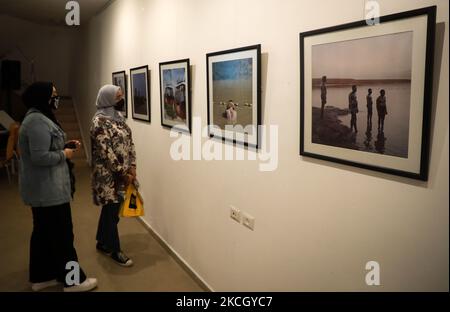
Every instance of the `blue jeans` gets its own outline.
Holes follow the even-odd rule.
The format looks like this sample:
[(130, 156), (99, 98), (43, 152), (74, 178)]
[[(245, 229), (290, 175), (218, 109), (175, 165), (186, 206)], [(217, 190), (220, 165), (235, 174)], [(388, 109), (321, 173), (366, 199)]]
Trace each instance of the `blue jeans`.
[(113, 252), (120, 252), (120, 243), (118, 229), (117, 225), (120, 219), (119, 214), (121, 203), (112, 203), (112, 204), (103, 205), (98, 225), (97, 234), (96, 238), (98, 242), (108, 249)]

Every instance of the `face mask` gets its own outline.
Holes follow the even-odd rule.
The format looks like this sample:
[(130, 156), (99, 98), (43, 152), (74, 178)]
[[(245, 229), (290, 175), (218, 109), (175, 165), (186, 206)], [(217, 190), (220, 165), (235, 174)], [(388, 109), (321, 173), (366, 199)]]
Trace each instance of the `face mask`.
[(115, 109), (119, 111), (123, 111), (124, 109), (125, 104), (125, 100), (123, 98), (117, 102), (115, 106)]
[(57, 110), (59, 106), (59, 96), (52, 96), (50, 99), (49, 104), (52, 109)]

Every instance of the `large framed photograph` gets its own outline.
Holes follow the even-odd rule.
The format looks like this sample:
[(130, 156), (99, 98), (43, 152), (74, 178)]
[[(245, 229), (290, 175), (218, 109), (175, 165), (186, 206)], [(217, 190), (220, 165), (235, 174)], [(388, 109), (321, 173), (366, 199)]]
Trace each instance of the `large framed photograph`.
[(307, 32), (300, 34), (301, 102), (301, 118), (300, 154), (302, 155), (426, 181), (428, 173), (430, 117), (431, 111), (436, 6), (421, 9), (380, 17), (380, 23), (372, 26), (363, 21)]
[(132, 114), (133, 119), (142, 120), (150, 122), (151, 118), (150, 105), (150, 83), (149, 72), (147, 64), (146, 66), (137, 67), (130, 70), (131, 98)]
[(190, 85), (190, 63), (189, 59), (185, 59), (168, 62), (159, 63), (160, 79), (160, 92), (161, 114), (161, 124), (166, 127), (175, 128), (181, 131), (191, 132), (191, 108)]
[(259, 148), (259, 126), (261, 123), (261, 104), (260, 95), (261, 75), (260, 71), (261, 65), (261, 45), (248, 46), (248, 47), (206, 54), (207, 64), (207, 92), (209, 136), (251, 147)]
[(112, 75), (112, 84), (121, 88), (124, 95), (124, 98), (125, 104), (122, 111), (121, 112), (124, 117), (128, 117), (128, 100), (126, 72), (124, 71), (117, 71), (119, 72), (114, 72)]

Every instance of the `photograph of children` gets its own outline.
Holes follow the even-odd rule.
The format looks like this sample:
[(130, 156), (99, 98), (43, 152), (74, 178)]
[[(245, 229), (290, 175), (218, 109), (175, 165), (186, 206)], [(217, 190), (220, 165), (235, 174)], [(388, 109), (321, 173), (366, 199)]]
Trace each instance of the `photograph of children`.
[(222, 140), (254, 147), (259, 148), (259, 131), (258, 127), (261, 123), (261, 110), (260, 106), (261, 100), (260, 90), (261, 82), (261, 45), (256, 45), (223, 51), (215, 52), (207, 54), (207, 84), (208, 106), (208, 117), (209, 133), (210, 137), (222, 138)]
[[(190, 66), (188, 59), (184, 60), (160, 63), (160, 82), (161, 104), (161, 121), (162, 125), (170, 128), (176, 126), (180, 129), (190, 129), (190, 120), (189, 71)], [(186, 127), (179, 127), (181, 125)]]
[(252, 80), (253, 74), (253, 62), (252, 58), (233, 60), (213, 63), (213, 124), (223, 129), (228, 125), (242, 125), (244, 128), (248, 125), (254, 125), (253, 114), (253, 105), (252, 101), (253, 91), (253, 84)]

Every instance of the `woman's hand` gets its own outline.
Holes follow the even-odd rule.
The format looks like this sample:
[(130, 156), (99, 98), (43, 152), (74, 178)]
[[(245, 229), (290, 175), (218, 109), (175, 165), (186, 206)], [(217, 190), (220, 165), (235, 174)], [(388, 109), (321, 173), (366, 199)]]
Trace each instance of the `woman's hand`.
[(128, 171), (128, 172), (125, 177), (127, 184), (129, 184), (133, 183), (136, 179), (136, 169), (133, 165)]
[(126, 177), (126, 182), (128, 186), (130, 184), (134, 181), (135, 177), (133, 175), (129, 174), (127, 174)]
[(128, 174), (132, 176), (134, 181), (135, 178), (136, 180), (136, 167), (131, 167), (129, 170)]
[(67, 142), (66, 143), (67, 146), (68, 144), (74, 146), (74, 148), (70, 147), (75, 151), (79, 150), (79, 149), (81, 146), (81, 142), (78, 140), (70, 140)]
[(64, 152), (66, 159), (70, 159), (68, 160), (72, 159), (74, 152), (74, 150), (69, 148), (65, 148), (67, 149), (64, 149)]

